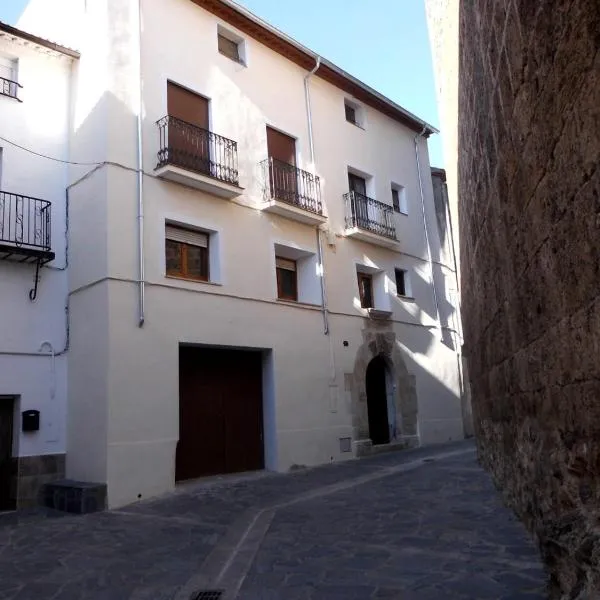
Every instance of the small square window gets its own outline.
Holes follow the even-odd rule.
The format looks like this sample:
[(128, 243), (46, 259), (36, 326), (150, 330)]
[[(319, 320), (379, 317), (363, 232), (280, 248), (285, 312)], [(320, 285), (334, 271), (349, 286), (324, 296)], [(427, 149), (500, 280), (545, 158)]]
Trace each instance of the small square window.
[(407, 270), (396, 268), (395, 272), (396, 292), (398, 296), (411, 297), (412, 292)]
[(364, 128), (364, 115), (362, 107), (358, 104), (350, 100), (344, 100), (345, 117), (346, 121), (355, 125), (361, 128)]
[(171, 225), (167, 225), (165, 230), (166, 238), (165, 244), (166, 272), (168, 276), (178, 277), (200, 281), (209, 281), (209, 237), (207, 233), (195, 230), (178, 227)]
[(297, 301), (298, 297), (297, 282), (297, 264), (295, 260), (278, 257), (276, 257), (276, 267), (277, 289), (279, 299)]

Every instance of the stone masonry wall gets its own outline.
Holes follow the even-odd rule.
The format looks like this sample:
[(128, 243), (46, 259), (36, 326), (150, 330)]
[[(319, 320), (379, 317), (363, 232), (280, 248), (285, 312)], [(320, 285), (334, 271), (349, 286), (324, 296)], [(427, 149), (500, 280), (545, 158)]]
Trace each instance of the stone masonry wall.
[(462, 310), (480, 458), (504, 492), (507, 499), (537, 537), (551, 575), (551, 598), (600, 598), (600, 1), (592, 0), (460, 0), (459, 137), (459, 181), (462, 281)]

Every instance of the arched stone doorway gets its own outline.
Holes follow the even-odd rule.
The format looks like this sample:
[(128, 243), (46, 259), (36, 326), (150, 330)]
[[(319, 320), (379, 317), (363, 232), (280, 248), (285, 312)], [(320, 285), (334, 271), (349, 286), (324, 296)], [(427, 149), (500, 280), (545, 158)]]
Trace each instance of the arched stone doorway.
[[(357, 351), (353, 372), (346, 375), (347, 388), (351, 395), (351, 405), (354, 453), (358, 456), (370, 453), (374, 443), (384, 447), (386, 443), (409, 447), (419, 446), (417, 418), (418, 408), (415, 378), (408, 370), (394, 332), (366, 328), (363, 332), (363, 343)], [(383, 369), (387, 382), (385, 386), (387, 401), (389, 436), (388, 442), (372, 440), (369, 421), (369, 410), (367, 384), (367, 372), (371, 364), (376, 359), (372, 369), (375, 374)]]

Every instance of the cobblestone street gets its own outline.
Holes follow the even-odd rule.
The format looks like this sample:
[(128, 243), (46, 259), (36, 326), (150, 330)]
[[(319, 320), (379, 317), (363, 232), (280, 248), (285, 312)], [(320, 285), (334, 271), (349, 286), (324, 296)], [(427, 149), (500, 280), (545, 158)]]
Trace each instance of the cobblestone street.
[(171, 494), (114, 511), (84, 516), (33, 513), (0, 515), (0, 600), (92, 600), (187, 600), (198, 590), (223, 590), (222, 599), (345, 599), (389, 598), (407, 600), (482, 598), (521, 600), (545, 598), (545, 575), (536, 550), (519, 521), (504, 507), (487, 474), (477, 464), (472, 443), (460, 442), (282, 474), (263, 473), (211, 479), (181, 486)]

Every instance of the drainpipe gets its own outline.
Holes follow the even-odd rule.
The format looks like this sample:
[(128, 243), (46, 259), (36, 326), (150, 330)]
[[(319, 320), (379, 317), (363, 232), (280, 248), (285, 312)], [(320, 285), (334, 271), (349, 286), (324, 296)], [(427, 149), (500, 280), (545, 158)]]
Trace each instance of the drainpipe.
[[(309, 81), (321, 65), (321, 56), (316, 56), (316, 63), (312, 70), (305, 75), (304, 80), (305, 102), (306, 106), (311, 166), (314, 174), (315, 168), (315, 163), (314, 140), (312, 122), (312, 116)], [(329, 335), (329, 328), (326, 293), (325, 282), (325, 272), (323, 260), (322, 244), (319, 226), (316, 230), (318, 261), (320, 272), (320, 282), (321, 300), (324, 334)]]
[(425, 203), (422, 179), (418, 145), (418, 138), (423, 136), (427, 130), (427, 126), (423, 123), (423, 130), (419, 133), (415, 134), (414, 139), (415, 156), (417, 169), (422, 211), (424, 231), (427, 251), (427, 259), (430, 272), (432, 287), (432, 291), (440, 339), (442, 339), (442, 328), (440, 316), (439, 305), (435, 283), (429, 235), (427, 224)]
[(141, 4), (142, 0), (138, 0), (138, 37), (139, 101), (137, 120), (137, 218), (138, 252), (138, 327), (143, 327), (145, 320), (145, 267), (144, 244), (144, 214), (143, 191), (143, 170), (142, 119), (143, 99), (142, 92), (143, 88), (142, 69), (142, 8)]

